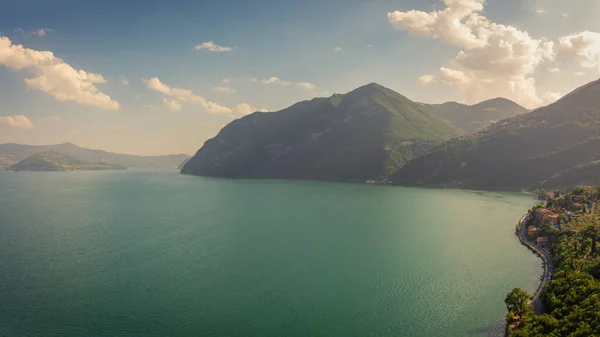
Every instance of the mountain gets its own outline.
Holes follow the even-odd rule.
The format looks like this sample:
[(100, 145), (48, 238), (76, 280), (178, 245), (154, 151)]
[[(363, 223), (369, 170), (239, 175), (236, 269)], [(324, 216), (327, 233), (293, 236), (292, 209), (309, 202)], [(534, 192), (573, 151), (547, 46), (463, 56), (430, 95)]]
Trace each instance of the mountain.
[(578, 89), (551, 105), (497, 123), (476, 135), (470, 135), (449, 141), (437, 147), (429, 154), (415, 160), (406, 165), (392, 178), (395, 182), (414, 185), (451, 186), (461, 186), (465, 188), (482, 189), (513, 190), (535, 187), (552, 188), (565, 188), (580, 184), (600, 183), (600, 80), (588, 84)]
[(423, 104), (426, 108), (434, 112), (454, 125), (468, 133), (471, 133), (483, 129), (488, 126), (497, 121), (516, 116), (523, 113), (529, 112), (529, 110), (512, 101), (502, 98), (496, 98), (473, 105), (466, 105), (455, 102), (449, 102), (441, 104)]
[(221, 130), (215, 138), (209, 140), (183, 168), (181, 173), (206, 176), (243, 178), (276, 178), (345, 181), (361, 181), (389, 176), (410, 160), (425, 153), (435, 145), (461, 134), (459, 130), (418, 104), (395, 92), (377, 84), (372, 83), (343, 95), (337, 94), (327, 98), (318, 98), (298, 103), (278, 112), (265, 113), (257, 112), (232, 122)]
[(11, 166), (7, 169), (14, 171), (68, 171), (91, 170), (123, 170), (127, 168), (120, 165), (114, 165), (103, 163), (95, 163), (97, 164), (83, 162), (72, 156), (56, 152), (41, 152), (33, 155), (22, 160), (18, 163)]
[(37, 146), (7, 143), (9, 144), (0, 144), (0, 168), (5, 168), (18, 162), (25, 158), (37, 153), (48, 152), (56, 152), (73, 156), (85, 162), (96, 163), (100, 162), (110, 164), (121, 165), (131, 168), (158, 168), (163, 169), (170, 168), (175, 169), (184, 160), (190, 158), (190, 156), (183, 154), (156, 156), (141, 156), (111, 153), (100, 150), (93, 150), (80, 147), (71, 143), (66, 143), (54, 145), (49, 145)]

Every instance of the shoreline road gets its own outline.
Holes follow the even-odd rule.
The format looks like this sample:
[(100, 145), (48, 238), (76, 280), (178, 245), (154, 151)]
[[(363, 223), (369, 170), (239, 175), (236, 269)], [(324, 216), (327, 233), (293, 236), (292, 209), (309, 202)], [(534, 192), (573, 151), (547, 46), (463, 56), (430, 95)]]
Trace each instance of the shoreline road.
[(551, 276), (554, 271), (554, 267), (551, 254), (547, 249), (527, 240), (527, 230), (526, 225), (530, 218), (530, 215), (524, 215), (520, 220), (520, 224), (518, 234), (521, 243), (527, 246), (542, 259), (544, 271), (541, 277), (541, 282), (534, 295), (532, 295), (531, 300), (536, 314), (540, 315), (544, 313), (544, 308), (540, 296), (545, 285), (551, 280)]

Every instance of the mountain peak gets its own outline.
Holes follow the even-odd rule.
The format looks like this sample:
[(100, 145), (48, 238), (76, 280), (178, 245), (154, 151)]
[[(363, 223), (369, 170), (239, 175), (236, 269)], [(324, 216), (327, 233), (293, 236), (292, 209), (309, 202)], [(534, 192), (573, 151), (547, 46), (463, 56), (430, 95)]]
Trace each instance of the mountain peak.
[(407, 162), (446, 140), (462, 133), (439, 117), (401, 95), (376, 83), (370, 83), (343, 95), (334, 95), (327, 99), (319, 99), (297, 103), (286, 109), (261, 116), (245, 122), (234, 121), (223, 128), (216, 137), (205, 142), (203, 146), (182, 169), (182, 173), (218, 177), (253, 178), (278, 178), (347, 181), (362, 181), (392, 174)]
[(348, 94), (359, 93), (377, 92), (384, 91), (391, 91), (391, 89), (389, 89), (377, 83), (373, 82), (368, 84), (367, 84), (357, 88), (349, 92)]

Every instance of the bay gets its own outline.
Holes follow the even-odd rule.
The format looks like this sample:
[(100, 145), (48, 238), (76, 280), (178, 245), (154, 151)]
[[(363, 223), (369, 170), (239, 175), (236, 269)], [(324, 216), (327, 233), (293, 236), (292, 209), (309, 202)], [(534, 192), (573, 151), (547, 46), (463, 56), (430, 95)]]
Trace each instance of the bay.
[(176, 171), (133, 170), (92, 172), (0, 172), (0, 336), (90, 336), (503, 336), (505, 310), (503, 298), (515, 286), (534, 292), (542, 272), (540, 260), (520, 245), (513, 232), (520, 217), (536, 202), (529, 196), (507, 193), (374, 186), (323, 182), (222, 180), (179, 175)]

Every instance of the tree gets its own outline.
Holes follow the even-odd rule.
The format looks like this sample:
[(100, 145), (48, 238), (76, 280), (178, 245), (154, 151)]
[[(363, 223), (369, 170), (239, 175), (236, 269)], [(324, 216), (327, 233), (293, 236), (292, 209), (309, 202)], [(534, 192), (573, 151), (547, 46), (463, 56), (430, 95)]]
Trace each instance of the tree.
[(526, 292), (520, 288), (515, 288), (505, 297), (505, 303), (509, 312), (511, 312), (520, 317), (524, 311), (526, 307), (526, 303), (531, 296)]
[(596, 244), (597, 242), (600, 238), (600, 229), (597, 225), (593, 224), (590, 224), (585, 228), (583, 232), (584, 236), (591, 239), (592, 241), (592, 256), (596, 256), (595, 255), (597, 251), (596, 248)]

